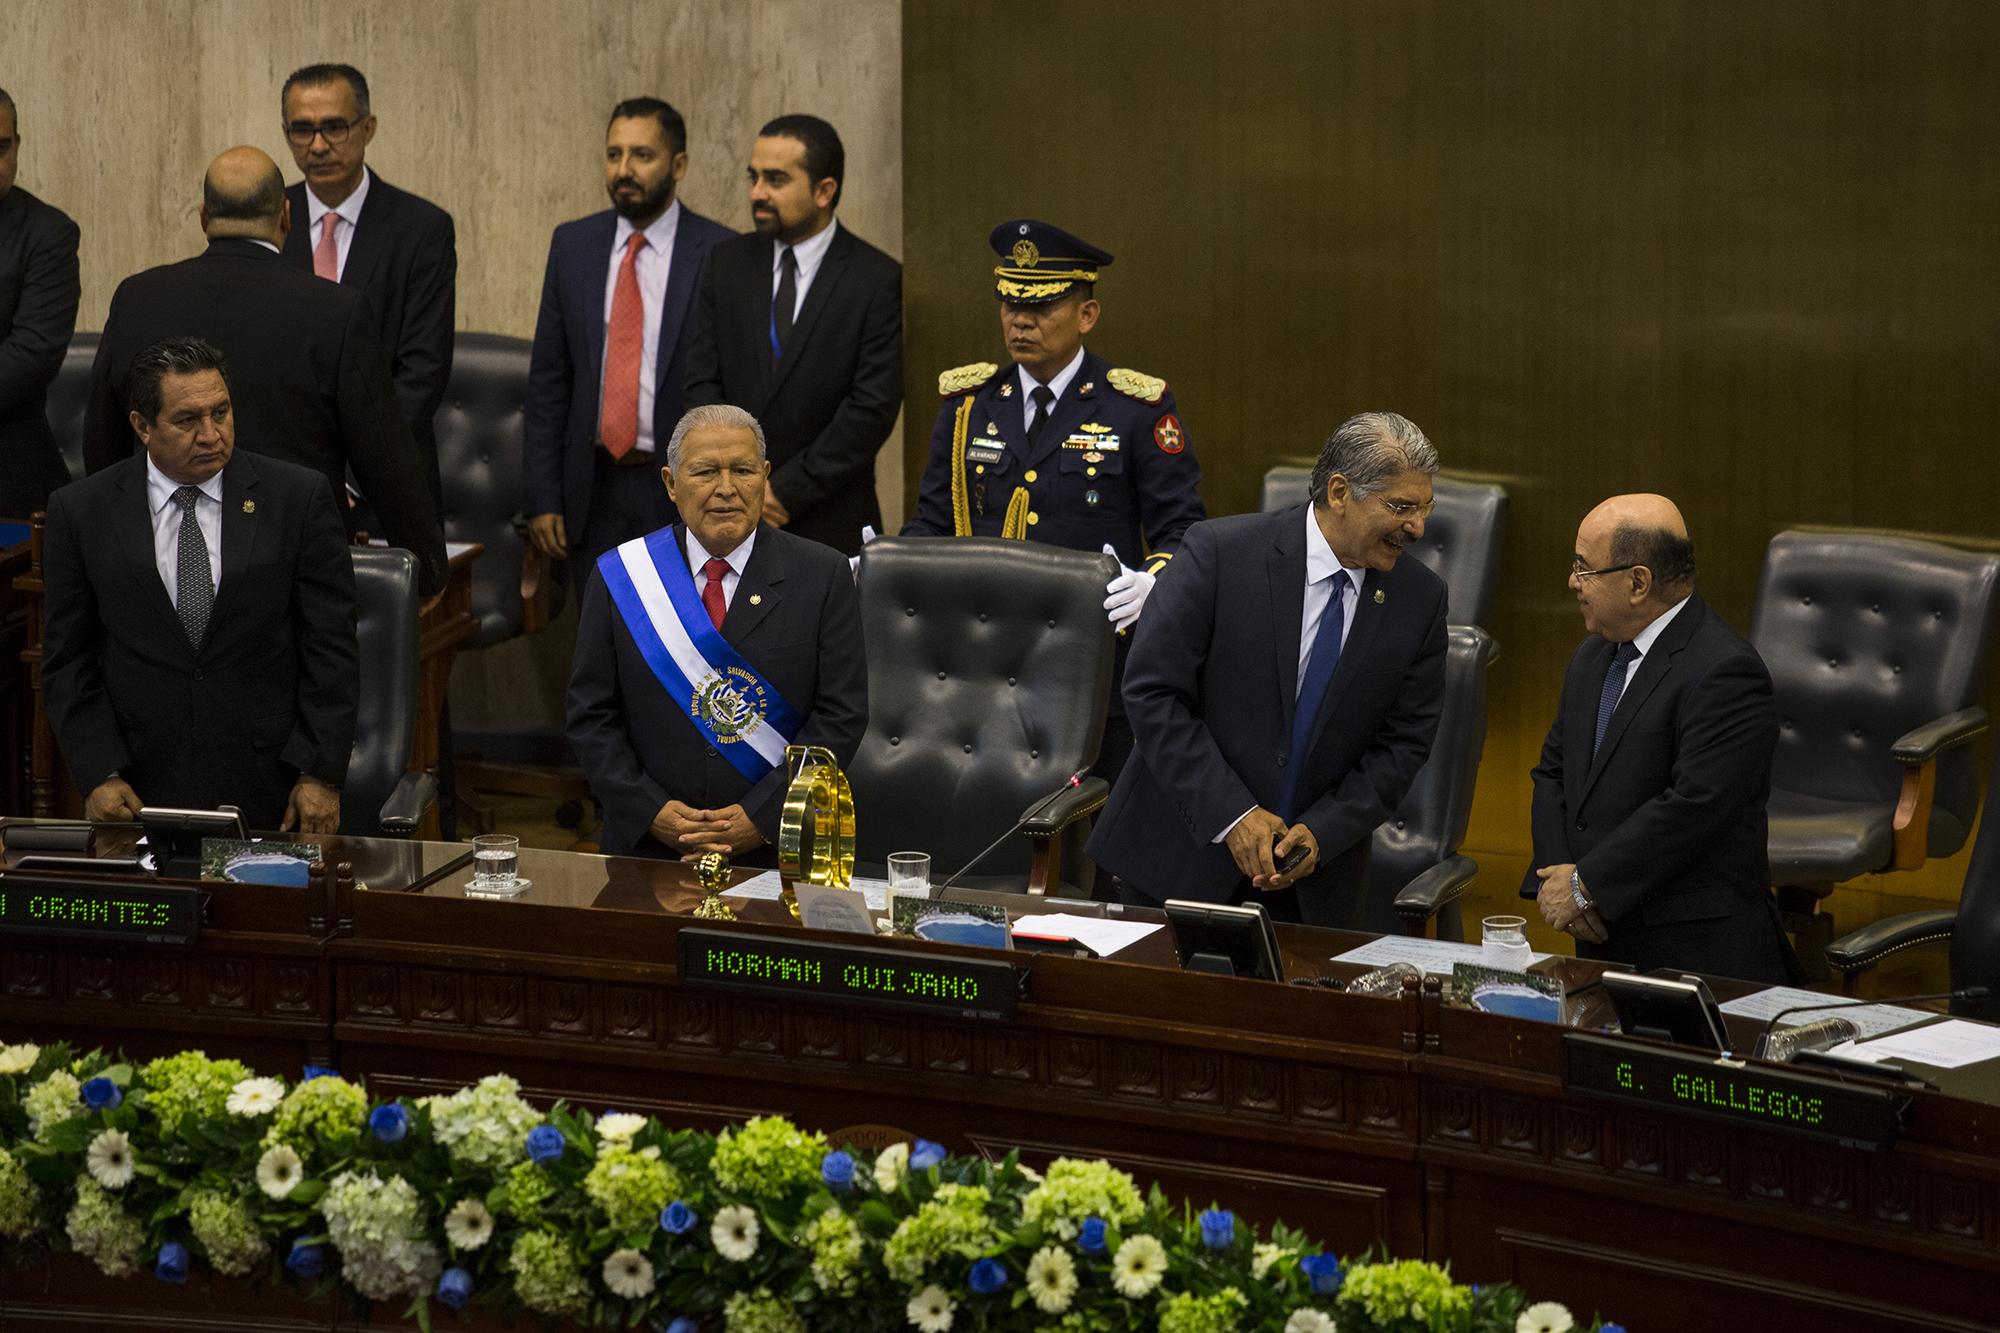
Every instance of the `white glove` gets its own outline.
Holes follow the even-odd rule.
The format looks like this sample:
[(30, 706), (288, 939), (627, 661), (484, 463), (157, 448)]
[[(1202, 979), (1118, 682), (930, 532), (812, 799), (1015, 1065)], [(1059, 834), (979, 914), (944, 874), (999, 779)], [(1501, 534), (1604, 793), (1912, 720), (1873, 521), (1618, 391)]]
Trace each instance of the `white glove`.
[[(864, 525), (861, 533), (862, 545), (864, 546), (876, 539), (878, 535), (871, 525)], [(858, 582), (858, 573), (859, 553), (849, 559), (850, 573)]]
[[(1124, 566), (1120, 561), (1121, 573), (1106, 585), (1107, 596), (1103, 605), (1109, 621), (1118, 632), (1124, 632), (1136, 622), (1155, 582), (1155, 574)], [(1108, 543), (1102, 548), (1104, 553), (1117, 557), (1115, 549)]]

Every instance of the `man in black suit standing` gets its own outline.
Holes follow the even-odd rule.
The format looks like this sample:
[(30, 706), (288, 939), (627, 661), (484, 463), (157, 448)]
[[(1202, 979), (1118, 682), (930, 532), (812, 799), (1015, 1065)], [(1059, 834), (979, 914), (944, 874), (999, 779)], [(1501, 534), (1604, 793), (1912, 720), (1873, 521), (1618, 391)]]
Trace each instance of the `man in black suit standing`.
[(702, 280), (688, 366), (688, 405), (728, 402), (757, 416), (769, 438), (772, 472), (764, 500), (764, 521), (855, 556), (860, 549), (863, 526), (881, 527), (873, 462), (897, 420), (902, 394), (901, 268), (898, 263), (835, 222), (844, 174), (844, 149), (831, 124), (810, 115), (784, 115), (764, 125), (753, 147), (747, 176), (754, 232), (717, 246)]
[(436, 509), (442, 510), (435, 423), (450, 373), (454, 338), (456, 257), (453, 219), (445, 210), (388, 182), (365, 165), (365, 152), (378, 129), (365, 76), (346, 64), (315, 64), (292, 73), (281, 90), (282, 128), (304, 181), (286, 190), (294, 225), (284, 242), (283, 257), (296, 267), (365, 294), (373, 308), (405, 422), (420, 453)]
[(0, 89), (0, 518), (24, 518), (44, 507), (50, 491), (71, 479), (46, 417), (46, 392), (61, 366), (74, 326), (79, 302), (78, 227), (67, 215), (16, 185), (20, 144), (18, 109), (9, 95)]
[(753, 864), (771, 864), (786, 787), (785, 745), (826, 746), (843, 766), (851, 761), (867, 724), (867, 682), (857, 594), (846, 561), (830, 549), (760, 521), (770, 468), (762, 430), (750, 414), (724, 404), (690, 409), (671, 433), (662, 479), (681, 521), (611, 549), (600, 558), (583, 600), (568, 698), (568, 736), (604, 812), (600, 849), (611, 854), (686, 858), (714, 850)]
[[(1394, 413), (1365, 413), (1342, 423), (1324, 444), (1313, 473), (1309, 505), (1194, 524), (1155, 586), (1128, 660), (1123, 694), (1137, 743), (1088, 845), (1089, 856), (1117, 877), (1128, 900), (1151, 904), (1174, 897), (1217, 902), (1261, 901), (1276, 919), (1351, 928), (1372, 916), (1362, 898), (1372, 833), (1395, 810), (1430, 751), (1441, 709), (1446, 650), (1444, 585), (1429, 569), (1401, 555), (1423, 532), (1439, 462), (1435, 449), (1413, 423)], [(1279, 867), (1295, 851), (1303, 857), (1289, 872)]]
[(257, 148), (237, 147), (218, 156), (207, 171), (199, 217), (211, 244), (201, 256), (130, 276), (115, 290), (92, 373), (86, 410), (85, 463), (93, 474), (122, 462), (133, 454), (134, 438), (127, 416), (129, 366), (140, 351), (172, 336), (198, 336), (218, 348), (234, 368), (233, 405), (242, 436), (257, 452), (311, 468), (323, 475), (330, 495), (344, 511), (345, 473), (351, 467), (363, 496), (373, 505), (388, 543), (411, 551), (418, 561), (420, 589), (428, 596), (443, 590), (447, 574), (442, 533), (424, 471), (402, 418), (370, 304), (360, 293), (295, 271), (279, 257), (291, 220), (276, 164)]
[(1668, 967), (1772, 983), (1798, 982), (1804, 975), (1783, 933), (1769, 886), (1766, 806), (1779, 726), (1772, 681), (1756, 650), (1726, 625), (1696, 592), (1694, 548), (1681, 514), (1665, 496), (1639, 494), (1613, 497), (1589, 512), (1578, 530), (1569, 581), (1590, 635), (1571, 657), (1556, 716), (1533, 774), (1533, 860), (1521, 888), (1551, 926), (1576, 935), (1579, 956), (1627, 962), (1642, 971)]
[(55, 493), (44, 542), (47, 616), (42, 679), (51, 725), (92, 820), (131, 820), (144, 804), (204, 808), (233, 803), (253, 828), (332, 833), (339, 827), (339, 793), (352, 749), (358, 691), (354, 585), (346, 537), (324, 480), (308, 469), (235, 449), (236, 421), (222, 355), (198, 339), (176, 337), (141, 352), (129, 369), (130, 423), (145, 451)]
[(658, 451), (682, 414), (691, 307), (710, 247), (734, 233), (685, 207), (675, 196), (688, 166), (686, 122), (673, 107), (659, 98), (637, 97), (616, 105), (607, 126), (604, 168), (611, 209), (558, 226), (552, 236), (533, 348), (523, 436), (525, 491), (530, 540), (549, 559), (567, 559), (579, 589), (604, 551), (673, 521), (673, 508), (657, 481)]

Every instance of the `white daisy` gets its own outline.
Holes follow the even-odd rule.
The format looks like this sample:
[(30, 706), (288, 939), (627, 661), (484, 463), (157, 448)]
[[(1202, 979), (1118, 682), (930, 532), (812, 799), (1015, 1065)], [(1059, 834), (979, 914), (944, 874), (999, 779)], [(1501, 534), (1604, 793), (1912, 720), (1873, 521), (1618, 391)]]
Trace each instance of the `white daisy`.
[(757, 1251), (761, 1228), (753, 1208), (741, 1205), (733, 1205), (719, 1210), (711, 1226), (711, 1239), (717, 1251), (726, 1259), (739, 1262), (748, 1261)]
[(41, 1053), (41, 1048), (33, 1043), (22, 1043), (16, 1045), (0, 1046), (0, 1075), (9, 1075), (23, 1073), (33, 1068)]
[(1277, 1244), (1260, 1242), (1253, 1247), (1251, 1272), (1254, 1280), (1263, 1281), (1275, 1263), (1284, 1256), (1285, 1251)]
[(909, 1322), (923, 1333), (947, 1333), (954, 1321), (955, 1303), (947, 1293), (933, 1283), (909, 1299), (906, 1309)]
[(1566, 1333), (1573, 1328), (1573, 1319), (1570, 1312), (1558, 1302), (1546, 1301), (1529, 1306), (1518, 1316), (1515, 1327), (1517, 1333)]
[(906, 1172), (910, 1149), (908, 1142), (901, 1142), (884, 1149), (876, 1158), (873, 1170), (874, 1181), (878, 1189), (886, 1193), (896, 1190)]
[(1037, 1308), (1044, 1313), (1061, 1314), (1069, 1308), (1078, 1286), (1074, 1262), (1065, 1250), (1051, 1245), (1040, 1249), (1030, 1260), (1026, 1270), (1026, 1287)]
[(235, 1084), (226, 1103), (226, 1108), (230, 1114), (245, 1117), (252, 1117), (275, 1111), (284, 1098), (285, 1090), (281, 1080), (265, 1077), (245, 1079)]
[(271, 1199), (282, 1200), (287, 1198), (301, 1181), (303, 1163), (298, 1153), (289, 1146), (277, 1143), (262, 1154), (256, 1169), (256, 1180), (261, 1190)]
[(1293, 1312), (1284, 1327), (1283, 1333), (1335, 1333), (1336, 1328), (1335, 1321), (1323, 1312), (1309, 1308), (1300, 1308)]
[(596, 1132), (603, 1143), (621, 1143), (628, 1142), (649, 1123), (646, 1116), (628, 1113), (610, 1113), (597, 1120)]
[(1112, 1280), (1115, 1289), (1128, 1299), (1139, 1299), (1148, 1295), (1161, 1283), (1167, 1268), (1167, 1254), (1159, 1240), (1147, 1234), (1137, 1234), (1125, 1239), (1114, 1256)]
[(625, 1248), (613, 1252), (605, 1261), (601, 1270), (604, 1283), (613, 1294), (626, 1299), (636, 1300), (649, 1295), (655, 1288), (655, 1270), (649, 1259), (637, 1249)]
[(493, 1231), (494, 1219), (484, 1203), (474, 1198), (465, 1198), (457, 1202), (447, 1214), (444, 1220), (445, 1233), (449, 1242), (460, 1251), (478, 1249), (489, 1240)]
[(87, 1153), (88, 1172), (98, 1185), (108, 1190), (120, 1190), (132, 1181), (135, 1173), (135, 1162), (126, 1133), (115, 1129), (105, 1129), (91, 1141)]

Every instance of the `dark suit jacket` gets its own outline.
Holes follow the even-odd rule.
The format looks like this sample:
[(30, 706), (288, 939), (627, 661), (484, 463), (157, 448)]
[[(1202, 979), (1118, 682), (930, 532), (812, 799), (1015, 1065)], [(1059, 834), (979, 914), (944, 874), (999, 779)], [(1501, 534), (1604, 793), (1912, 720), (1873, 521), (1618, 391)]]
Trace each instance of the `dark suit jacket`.
[(372, 309), (364, 295), (299, 272), (254, 240), (215, 240), (201, 256), (130, 276), (115, 290), (92, 373), (85, 423), (85, 463), (92, 474), (119, 463), (138, 449), (127, 419), (127, 371), (136, 354), (169, 336), (200, 335), (226, 357), (239, 447), (318, 470), (342, 511), (347, 468), (380, 517), (385, 539), (417, 556), (421, 590), (428, 595), (441, 589), (447, 579), (443, 538), (424, 470), (400, 413)]
[(902, 398), (901, 266), (840, 226), (808, 290), (783, 359), (774, 364), (768, 337), (773, 295), (774, 241), (749, 234), (717, 246), (705, 272), (696, 306), (686, 397), (689, 407), (726, 401), (758, 417), (768, 441), (772, 489), (791, 515), (787, 530), (853, 555), (859, 551), (862, 526), (883, 527), (874, 482), (874, 459), (893, 427)]
[(49, 718), (73, 778), (84, 793), (118, 772), (148, 804), (203, 808), (234, 803), (253, 828), (275, 829), (299, 772), (339, 786), (345, 776), (353, 743), (358, 685), (354, 584), (346, 536), (323, 480), (307, 469), (239, 450), (223, 470), (221, 578), (204, 643), (198, 653), (190, 647), (155, 563), (145, 457), (135, 456), (59, 491), (51, 499), (45, 545), (47, 623), (42, 678)]
[[(395, 187), (371, 170), (368, 190), (339, 285), (365, 293), (377, 317), (402, 413), (422, 456), (436, 503), (441, 511), (441, 490), (436, 449), (435, 417), (443, 401), (451, 368), (454, 341), (456, 261), (454, 224), (450, 214), (425, 199)], [(293, 224), (283, 249), (283, 258), (309, 275), (313, 270), (314, 237), (309, 234), (307, 188), (303, 181), (287, 190)]]
[(1778, 719), (1771, 679), (1759, 655), (1695, 594), (1641, 659), (1608, 725), (1600, 753), (1592, 754), (1598, 703), (1615, 645), (1593, 634), (1570, 659), (1557, 714), (1533, 773), (1533, 860), (1520, 891), (1529, 898), (1540, 888), (1535, 868), (1572, 862), (1608, 927), (1605, 945), (1578, 944), (1581, 956), (1624, 961), (1644, 971), (1662, 967), (1777, 983), (1798, 979), (1797, 962), (1780, 930), (1769, 888), (1766, 812)]
[(60, 368), (75, 325), (79, 301), (78, 227), (68, 216), (16, 185), (0, 198), (0, 517), (23, 518), (44, 507), (50, 491), (71, 479), (46, 417), (46, 392)]
[[(686, 701), (669, 697), (636, 648), (598, 572), (593, 569), (583, 601), (567, 702), (568, 737), (594, 792), (604, 806), (600, 848), (608, 854), (677, 855), (649, 835), (650, 822), (669, 798), (706, 810), (740, 803), (766, 839), (775, 845), (786, 783), (783, 765), (753, 785), (706, 741), (689, 716)], [(796, 743), (830, 748), (843, 767), (851, 762), (867, 724), (867, 679), (858, 600), (846, 561), (823, 547), (763, 524), (723, 623), (722, 634), (804, 719)], [(676, 547), (685, 552), (685, 528), (674, 525)]]
[[(561, 513), (571, 543), (581, 542), (591, 505), (603, 376), (603, 353), (608, 315), (605, 294), (618, 214), (608, 210), (556, 227), (551, 241), (533, 346), (523, 433), (524, 511), (529, 514)], [(682, 206), (661, 311), (655, 377), (653, 436), (662, 463), (669, 438), (682, 413), (689, 343), (689, 317), (710, 248), (735, 234), (727, 228)]]
[(1444, 584), (1418, 561), (1404, 557), (1389, 573), (1365, 573), (1352, 624), (1304, 756), (1288, 755), (1295, 704), (1306, 570), (1305, 506), (1272, 513), (1241, 515), (1194, 524), (1153, 590), (1128, 661), (1123, 694), (1137, 743), (1087, 847), (1090, 857), (1146, 897), (1226, 901), (1242, 879), (1225, 844), (1212, 841), (1254, 805), (1277, 812), (1290, 762), (1306, 764), (1300, 790), (1311, 795), (1299, 817), (1320, 844), (1320, 868), (1297, 886), (1300, 912), (1308, 924), (1344, 925), (1359, 918), (1372, 832), (1395, 810), (1430, 751), (1440, 715), (1446, 649)]

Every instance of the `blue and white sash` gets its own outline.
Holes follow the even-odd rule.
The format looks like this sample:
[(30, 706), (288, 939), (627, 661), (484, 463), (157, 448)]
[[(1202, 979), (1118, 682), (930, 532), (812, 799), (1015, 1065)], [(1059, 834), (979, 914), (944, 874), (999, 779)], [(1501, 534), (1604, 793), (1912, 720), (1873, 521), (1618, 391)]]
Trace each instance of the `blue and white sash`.
[(711, 622), (688, 568), (676, 527), (667, 527), (621, 545), (601, 555), (597, 565), (614, 605), (644, 660), (672, 699), (682, 703), (695, 727), (750, 783), (758, 781), (783, 762), (785, 748), (798, 733), (803, 721), (790, 704), (729, 644)]

